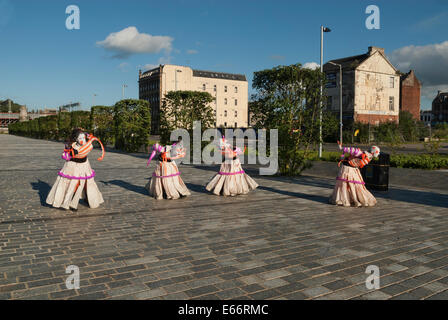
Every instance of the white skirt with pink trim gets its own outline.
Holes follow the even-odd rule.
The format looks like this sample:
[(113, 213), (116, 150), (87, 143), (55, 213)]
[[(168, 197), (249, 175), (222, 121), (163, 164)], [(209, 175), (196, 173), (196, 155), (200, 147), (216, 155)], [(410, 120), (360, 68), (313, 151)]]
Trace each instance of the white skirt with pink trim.
[(154, 172), (150, 180), (145, 187), (148, 191), (150, 195), (159, 200), (162, 199), (177, 199), (181, 197), (189, 196), (190, 192), (181, 178), (180, 173), (176, 164), (174, 161), (169, 162), (167, 161), (165, 162), (159, 161)]
[(206, 189), (216, 195), (233, 196), (242, 194), (246, 194), (258, 187), (258, 184), (248, 175), (243, 170), (239, 159), (237, 158), (233, 160), (227, 160), (221, 164), (220, 170), (211, 180), (207, 185)]
[(332, 194), (329, 200), (330, 203), (342, 206), (354, 206), (358, 207), (365, 206), (374, 206), (377, 202), (374, 196), (367, 190), (359, 169), (345, 165), (341, 165), (338, 175), (336, 179), (336, 184)]
[(79, 163), (72, 161), (67, 161), (59, 172), (55, 182), (46, 199), (46, 203), (57, 208), (61, 207), (65, 209), (77, 209), (78, 205), (80, 199), (85, 199), (87, 202), (90, 208), (96, 208), (104, 202), (102, 195), (97, 186), (94, 180), (95, 172), (91, 167), (88, 159), (83, 163)]

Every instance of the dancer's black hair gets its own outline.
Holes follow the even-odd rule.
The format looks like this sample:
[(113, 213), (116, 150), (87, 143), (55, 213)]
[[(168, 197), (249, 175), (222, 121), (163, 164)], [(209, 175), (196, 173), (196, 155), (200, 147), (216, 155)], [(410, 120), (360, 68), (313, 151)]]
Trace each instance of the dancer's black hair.
[(84, 133), (84, 130), (80, 128), (75, 128), (74, 130), (73, 128), (70, 138), (70, 144), (74, 142), (76, 142), (76, 141), (78, 137), (81, 133)]

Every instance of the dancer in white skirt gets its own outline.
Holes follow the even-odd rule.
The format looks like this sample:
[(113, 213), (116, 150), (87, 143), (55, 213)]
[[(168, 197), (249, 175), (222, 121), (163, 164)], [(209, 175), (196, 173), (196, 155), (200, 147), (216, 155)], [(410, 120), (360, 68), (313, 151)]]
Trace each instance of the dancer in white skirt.
[(238, 148), (232, 149), (230, 145), (224, 137), (220, 141), (220, 146), (224, 159), (219, 171), (211, 180), (205, 188), (216, 195), (233, 196), (250, 193), (248, 192), (255, 189), (259, 186), (250, 176), (246, 174), (242, 167), (238, 156), (245, 152)]
[(370, 152), (360, 150), (359, 148), (349, 147), (344, 147), (344, 149), (338, 140), (339, 147), (343, 152), (341, 155), (341, 161), (337, 164), (340, 167), (335, 187), (333, 192), (329, 200), (330, 203), (342, 206), (354, 206), (358, 207), (365, 206), (374, 206), (377, 202), (374, 196), (366, 188), (361, 174), (359, 168), (362, 168), (370, 162), (374, 157), (378, 157), (380, 153), (380, 149), (376, 146), (372, 146)]
[(166, 146), (162, 146), (156, 143), (152, 148), (153, 150), (148, 161), (147, 166), (148, 166), (153, 158), (158, 154), (158, 163), (154, 171), (150, 180), (145, 187), (149, 192), (149, 194), (158, 200), (166, 198), (167, 199), (178, 199), (181, 197), (189, 196), (190, 192), (181, 178), (179, 170), (174, 160), (179, 159), (185, 156), (185, 150), (180, 143)]
[(46, 199), (46, 203), (57, 208), (61, 207), (65, 209), (70, 209), (77, 210), (78, 204), (80, 199), (86, 199), (90, 208), (97, 208), (100, 204), (104, 202), (103, 198), (94, 180), (95, 172), (90, 165), (87, 156), (93, 148), (92, 142), (97, 141), (101, 145), (102, 151), (102, 156), (97, 160), (102, 161), (104, 157), (104, 148), (100, 140), (90, 134), (85, 133), (82, 129), (74, 129), (72, 133), (70, 144), (67, 144), (61, 157), (67, 161), (59, 172), (56, 180)]

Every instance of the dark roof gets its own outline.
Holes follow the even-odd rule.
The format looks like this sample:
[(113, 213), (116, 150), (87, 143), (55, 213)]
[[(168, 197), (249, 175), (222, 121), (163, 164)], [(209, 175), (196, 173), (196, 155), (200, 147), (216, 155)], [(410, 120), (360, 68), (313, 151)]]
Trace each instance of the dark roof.
[[(371, 56), (368, 53), (349, 57), (331, 60), (330, 61), (335, 63), (337, 64), (341, 64), (343, 69), (346, 70), (353, 70), (368, 58)], [(339, 70), (339, 66), (335, 66), (326, 62), (323, 67), (324, 71), (337, 71)]]
[(193, 76), (196, 77), (215, 78), (222, 79), (235, 80), (242, 81), (246, 81), (246, 76), (242, 74), (235, 74), (225, 73), (210, 71), (197, 70), (193, 70)]

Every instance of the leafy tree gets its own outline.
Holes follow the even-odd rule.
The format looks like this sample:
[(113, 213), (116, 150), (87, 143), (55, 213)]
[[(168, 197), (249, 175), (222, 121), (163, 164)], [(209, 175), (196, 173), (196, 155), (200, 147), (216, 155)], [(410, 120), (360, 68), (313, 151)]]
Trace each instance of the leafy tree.
[(71, 128), (82, 128), (87, 131), (90, 131), (91, 129), (90, 112), (88, 111), (74, 111), (70, 112), (70, 124)]
[[(8, 100), (2, 100), (4, 101), (0, 101), (0, 111), (1, 113), (5, 113), (9, 112), (9, 105)], [(11, 109), (12, 113), (19, 113), (21, 105), (18, 104), (11, 100)]]
[(114, 144), (115, 135), (114, 126), (114, 107), (102, 106), (95, 106), (91, 108), (90, 117), (90, 127), (94, 135), (100, 139), (104, 145), (110, 145)]
[(323, 137), (322, 137), (325, 142), (337, 142), (339, 139), (339, 120), (338, 116), (334, 113), (329, 111), (325, 111), (323, 112), (322, 123), (322, 133)]
[(407, 141), (413, 142), (414, 141), (418, 141), (420, 137), (421, 121), (418, 121), (413, 118), (412, 114), (406, 111), (400, 111), (399, 116), (399, 125), (398, 127), (402, 135), (404, 140)]
[(130, 152), (136, 152), (143, 146), (147, 147), (150, 134), (151, 117), (149, 103), (145, 100), (126, 99), (117, 102), (114, 106), (114, 116), (115, 138), (115, 148)]
[(192, 91), (172, 91), (167, 93), (162, 101), (162, 109), (160, 115), (160, 127), (161, 143), (169, 143), (170, 134), (173, 130), (182, 128), (188, 130), (191, 134), (193, 127), (193, 121), (201, 121), (201, 126), (202, 130), (213, 127), (215, 120), (214, 112), (210, 104), (213, 100), (213, 98), (208, 92)]
[(306, 168), (310, 166), (313, 148), (319, 141), (319, 127), (320, 121), (319, 117), (320, 105), (320, 87), (325, 81), (324, 75), (318, 70), (313, 70), (302, 68), (301, 64), (286, 66), (281, 66), (260, 71), (254, 73), (253, 86), (258, 92), (253, 96), (252, 112), (256, 128), (278, 129), (279, 147), (279, 166), (280, 174), (289, 175), (299, 174)]

